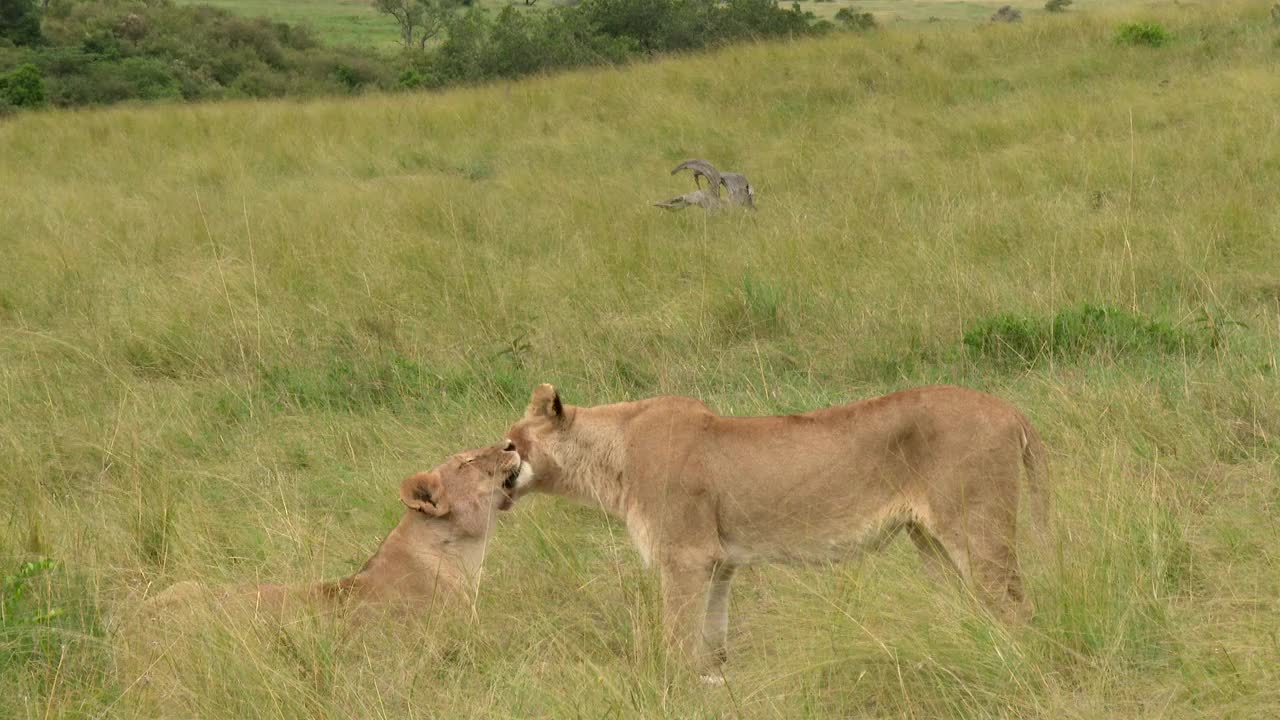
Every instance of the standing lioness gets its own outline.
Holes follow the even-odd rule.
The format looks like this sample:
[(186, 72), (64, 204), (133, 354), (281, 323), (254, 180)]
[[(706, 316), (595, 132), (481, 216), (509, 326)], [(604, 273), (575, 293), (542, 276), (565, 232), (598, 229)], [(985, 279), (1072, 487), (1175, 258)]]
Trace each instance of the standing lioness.
[(534, 489), (596, 504), (624, 520), (645, 562), (659, 565), (667, 639), (705, 671), (724, 659), (729, 584), (737, 566), (753, 562), (837, 558), (878, 543), (904, 527), (931, 567), (953, 567), (1000, 615), (1019, 615), (1025, 604), (1014, 545), (1021, 470), (1025, 466), (1032, 489), (1042, 495), (1046, 452), (1036, 432), (1022, 412), (992, 395), (957, 387), (926, 387), (799, 415), (767, 417), (721, 417), (697, 399), (670, 396), (594, 407), (565, 406), (552, 385), (536, 387), (525, 415), (506, 434), (533, 472), (516, 490), (516, 497)]

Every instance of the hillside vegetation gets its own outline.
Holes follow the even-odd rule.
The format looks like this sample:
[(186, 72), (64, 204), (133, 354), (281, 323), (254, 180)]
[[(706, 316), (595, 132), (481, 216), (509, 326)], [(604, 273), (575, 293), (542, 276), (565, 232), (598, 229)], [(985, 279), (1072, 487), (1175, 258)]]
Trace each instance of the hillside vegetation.
[[(370, 2), (363, 0), (176, 0), (181, 4), (207, 4), (250, 17), (265, 17), (313, 29), (321, 39), (331, 44), (391, 48), (398, 42), (398, 27), (389, 16), (379, 15)], [(802, 10), (831, 21), (843, 9), (872, 13), (880, 23), (936, 21), (985, 22), (1001, 6), (1010, 5), (1028, 16), (1044, 12), (1045, 0), (802, 0), (798, 3)], [(521, 12), (537, 12), (580, 4), (581, 0), (537, 0), (530, 6), (523, 0), (470, 0), (470, 5), (495, 13), (509, 6)], [(1167, 3), (1171, 0), (1074, 0), (1070, 7), (1072, 11), (1090, 11), (1125, 5), (1154, 5)], [(783, 2), (783, 7), (790, 7), (792, 2)], [(651, 7), (658, 3), (642, 3)]]
[[(915, 28), (740, 46), (709, 54), (435, 94), (22, 113), (0, 121), (0, 508), (0, 717), (580, 717), (1261, 718), (1280, 708), (1280, 381), (1280, 119), (1280, 32), (1259, 3), (1229, 2), (1110, 13), (1076, 12), (1005, 26)], [(993, 624), (959, 589), (931, 585), (908, 542), (844, 565), (752, 568), (734, 583), (727, 687), (702, 688), (662, 658), (655, 578), (643, 569), (621, 526), (593, 509), (532, 497), (501, 518), (475, 609), (348, 629), (322, 619), (275, 627), (216, 612), (161, 628), (130, 624), (139, 601), (175, 581), (307, 580), (350, 573), (399, 517), (398, 480), (457, 449), (495, 441), (545, 380), (578, 405), (676, 393), (698, 396), (726, 414), (797, 411), (938, 381), (994, 391), (1026, 410), (1052, 450), (1053, 521), (1037, 542), (1028, 531), (1023, 563), (1037, 615), (1024, 629)], [(648, 204), (691, 189), (668, 169), (689, 156), (748, 174), (758, 189), (757, 213), (665, 213)], [(1158, 23), (1167, 38), (1160, 47), (1118, 41), (1126, 23)]]
[[(494, 15), (487, 7), (454, 5), (439, 10), (435, 35), (409, 32), (401, 52), (380, 52), (367, 47), (322, 47), (306, 24), (294, 26), (265, 17), (245, 18), (221, 8), (200, 4), (176, 4), (170, 0), (58, 0), (38, 6), (35, 0), (15, 0), (0, 18), (0, 114), (50, 105), (68, 107), (136, 101), (167, 101), (348, 95), (374, 91), (433, 89), (594, 65), (617, 65), (662, 54), (700, 50), (751, 40), (804, 37), (832, 32), (839, 26), (793, 7), (785, 10), (774, 0), (669, 0), (639, 4), (617, 0), (593, 0), (540, 12), (522, 12), (510, 4)], [(844, 29), (862, 30), (875, 24), (865, 14), (840, 23)]]

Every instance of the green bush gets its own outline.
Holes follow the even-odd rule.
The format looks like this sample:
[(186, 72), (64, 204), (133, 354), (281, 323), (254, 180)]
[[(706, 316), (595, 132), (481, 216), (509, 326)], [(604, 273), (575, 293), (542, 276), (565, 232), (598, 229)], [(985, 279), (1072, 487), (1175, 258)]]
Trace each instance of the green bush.
[(172, 71), (171, 66), (160, 59), (144, 57), (127, 57), (114, 62), (85, 62), (74, 72), (52, 77), (50, 81), (50, 99), (55, 105), (70, 106), (105, 104), (133, 100), (154, 100), (177, 99), (183, 97), (182, 84)]
[(44, 40), (41, 32), (39, 11), (34, 0), (1, 0), (0, 5), (0, 40), (6, 40), (15, 45), (40, 45)]
[[(339, 94), (367, 86), (395, 89), (395, 72), (384, 57), (363, 50), (320, 48), (307, 30), (261, 18), (245, 18), (205, 5), (176, 5), (166, 0), (52, 0), (44, 20), (48, 45), (27, 53), (22, 59), (35, 65), (44, 76), (47, 101), (60, 106), (104, 104), (130, 100), (203, 99), (240, 96), (269, 97), (285, 95)], [(15, 60), (0, 54), (0, 71), (14, 66)]]
[(1117, 34), (1117, 42), (1124, 45), (1134, 46), (1143, 45), (1154, 47), (1161, 47), (1169, 42), (1170, 36), (1162, 26), (1153, 22), (1138, 22), (1122, 25)]
[(398, 85), (403, 89), (410, 90), (419, 88), (424, 85), (424, 78), (416, 68), (411, 67), (402, 70), (398, 77)]
[(835, 15), (835, 20), (848, 29), (857, 30), (866, 30), (873, 29), (878, 25), (873, 14), (868, 12), (860, 12), (849, 7), (843, 7)]
[(45, 90), (42, 75), (35, 65), (27, 63), (19, 66), (11, 72), (0, 76), (0, 103), (19, 108), (37, 107), (45, 103)]
[(1045, 10), (1052, 13), (1056, 13), (1065, 12), (1068, 6), (1072, 4), (1074, 0), (1047, 0), (1044, 6)]
[(436, 50), (417, 52), (408, 57), (423, 86), (432, 87), (457, 83), (471, 83), (593, 64), (621, 63), (637, 55), (694, 50), (743, 39), (816, 34), (824, 30), (811, 13), (781, 9), (775, 0), (639, 0), (588, 0), (576, 6), (561, 6), (539, 13), (520, 12), (509, 6), (494, 16), (474, 8), (452, 21), (447, 37)]

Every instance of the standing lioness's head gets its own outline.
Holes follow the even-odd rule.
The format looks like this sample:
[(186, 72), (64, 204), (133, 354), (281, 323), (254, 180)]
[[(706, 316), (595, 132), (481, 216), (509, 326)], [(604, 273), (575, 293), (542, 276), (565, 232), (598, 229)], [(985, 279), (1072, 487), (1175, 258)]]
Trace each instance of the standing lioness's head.
[(512, 498), (517, 498), (525, 493), (556, 482), (562, 471), (555, 450), (560, 436), (570, 423), (570, 419), (556, 389), (551, 384), (543, 384), (535, 388), (523, 417), (509, 428), (506, 437), (512, 448), (519, 453), (530, 473), (518, 483)]

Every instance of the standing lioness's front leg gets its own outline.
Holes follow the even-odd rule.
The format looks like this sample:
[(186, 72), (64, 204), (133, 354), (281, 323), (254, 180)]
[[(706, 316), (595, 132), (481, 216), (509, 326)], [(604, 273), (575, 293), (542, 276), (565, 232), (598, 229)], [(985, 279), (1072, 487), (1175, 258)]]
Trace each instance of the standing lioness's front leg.
[(704, 634), (707, 623), (709, 594), (714, 573), (727, 559), (721, 542), (715, 499), (702, 484), (693, 479), (699, 476), (696, 463), (684, 463), (684, 474), (673, 473), (631, 478), (632, 485), (647, 489), (650, 493), (639, 497), (627, 515), (628, 530), (644, 555), (657, 565), (660, 574), (663, 630), (667, 648), (677, 661), (683, 661), (698, 674), (719, 677), (718, 663), (709, 650)]
[(676, 655), (690, 664), (692, 668), (704, 677), (719, 678), (719, 648), (709, 648), (704, 633), (708, 618), (708, 600), (714, 570), (719, 560), (711, 553), (694, 553), (677, 551), (666, 556), (660, 562), (660, 573), (664, 634), (668, 648)]
[(714, 568), (709, 591), (704, 628), (704, 639), (713, 662), (722, 665), (727, 661), (727, 640), (729, 599), (732, 579), (735, 573), (735, 566), (725, 563), (719, 563)]

